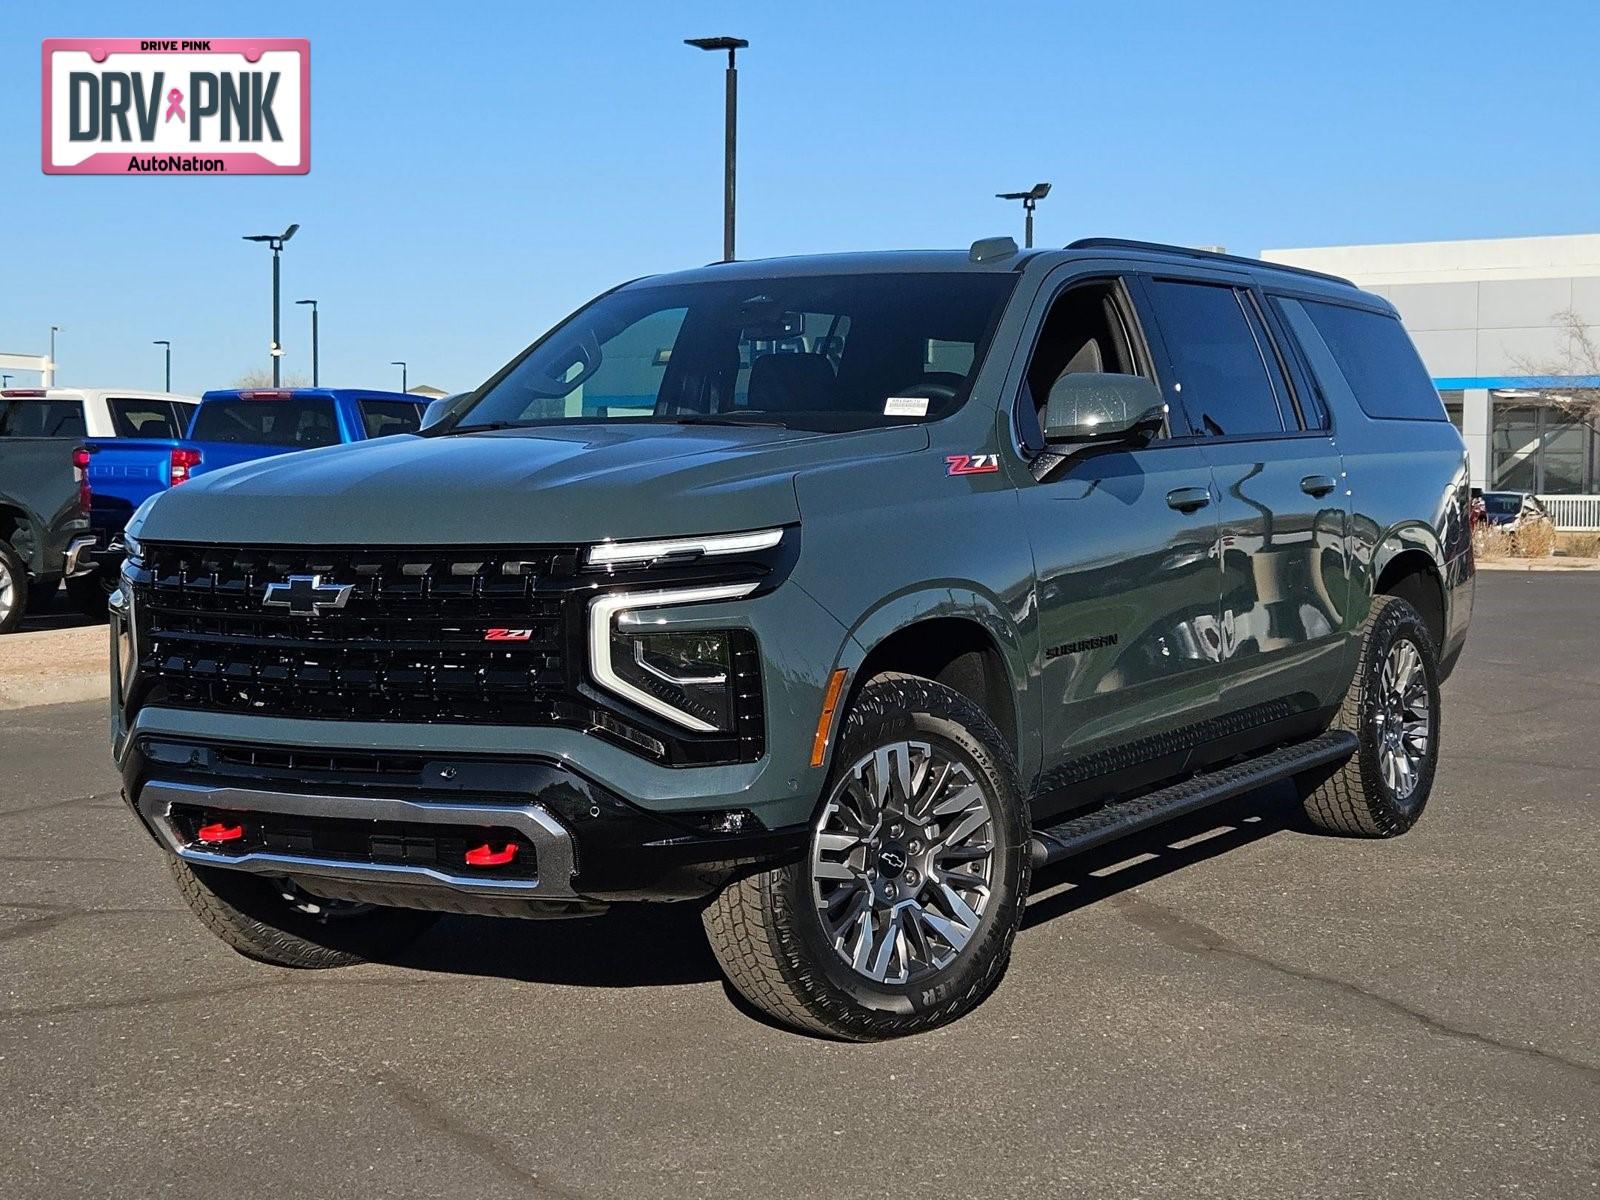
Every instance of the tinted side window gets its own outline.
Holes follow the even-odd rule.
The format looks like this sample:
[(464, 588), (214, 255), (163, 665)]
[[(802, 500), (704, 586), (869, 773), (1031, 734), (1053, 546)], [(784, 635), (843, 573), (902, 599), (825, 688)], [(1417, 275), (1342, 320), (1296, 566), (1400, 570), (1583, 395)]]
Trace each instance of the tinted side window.
[(1265, 359), (1236, 290), (1229, 286), (1170, 281), (1154, 281), (1147, 290), (1165, 343), (1182, 404), (1196, 435), (1233, 436), (1283, 432), (1285, 426)]
[(112, 418), (115, 435), (119, 437), (174, 439), (182, 436), (182, 425), (174, 418), (175, 406), (169, 401), (122, 398), (109, 398), (107, 402)]
[(86, 436), (86, 428), (81, 401), (71, 400), (15, 400), (0, 405), (0, 436), (57, 438)]
[(403, 401), (387, 401), (364, 399), (359, 402), (366, 438), (371, 439), (394, 435), (416, 432), (420, 426), (422, 409), (418, 405)]
[(1301, 306), (1315, 326), (1363, 410), (1370, 418), (1447, 420), (1441, 399), (1399, 319), (1385, 314), (1312, 301), (1296, 301)]

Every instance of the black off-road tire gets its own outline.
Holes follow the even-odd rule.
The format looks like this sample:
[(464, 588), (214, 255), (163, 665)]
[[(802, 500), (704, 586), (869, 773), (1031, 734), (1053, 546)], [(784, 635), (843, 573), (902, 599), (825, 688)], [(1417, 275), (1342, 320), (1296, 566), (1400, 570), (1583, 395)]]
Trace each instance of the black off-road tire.
[(115, 581), (101, 570), (97, 569), (89, 573), (69, 578), (64, 582), (69, 601), (78, 612), (93, 619), (107, 619), (109, 598), (115, 587)]
[(196, 916), (212, 933), (246, 957), (274, 965), (304, 969), (327, 969), (386, 959), (409, 945), (433, 924), (439, 914), (419, 910), (379, 907), (321, 917), (296, 910), (282, 895), (276, 881), (244, 872), (190, 865), (172, 854), (167, 862), (183, 897)]
[(1030, 884), (1029, 815), (1012, 752), (987, 714), (962, 694), (921, 677), (885, 673), (866, 683), (851, 705), (841, 728), (824, 797), (830, 796), (841, 775), (872, 749), (910, 738), (933, 744), (958, 757), (984, 791), (990, 807), (994, 854), (990, 899), (972, 939), (953, 962), (929, 977), (903, 985), (877, 984), (854, 972), (825, 939), (813, 897), (809, 851), (800, 862), (733, 882), (706, 908), (703, 918), (710, 944), (730, 983), (746, 1000), (776, 1020), (800, 1030), (841, 1040), (872, 1041), (918, 1033), (949, 1023), (975, 1007), (991, 991), (1006, 968)]
[(30, 583), (26, 566), (8, 542), (0, 539), (0, 560), (12, 584), (12, 602), (8, 610), (0, 615), (0, 636), (12, 632), (20, 625), (28, 610)]
[[(1432, 635), (1422, 616), (1405, 599), (1390, 595), (1377, 595), (1360, 634), (1356, 671), (1333, 728), (1350, 731), (1358, 738), (1358, 751), (1339, 768), (1298, 779), (1307, 818), (1320, 830), (1344, 835), (1383, 838), (1404, 834), (1416, 823), (1427, 803), (1438, 761), (1440, 721), (1440, 667)], [(1420, 654), (1430, 714), (1429, 736), (1414, 790), (1402, 801), (1385, 782), (1380, 762), (1378, 713), (1381, 672), (1390, 652), (1400, 640), (1410, 641)]]

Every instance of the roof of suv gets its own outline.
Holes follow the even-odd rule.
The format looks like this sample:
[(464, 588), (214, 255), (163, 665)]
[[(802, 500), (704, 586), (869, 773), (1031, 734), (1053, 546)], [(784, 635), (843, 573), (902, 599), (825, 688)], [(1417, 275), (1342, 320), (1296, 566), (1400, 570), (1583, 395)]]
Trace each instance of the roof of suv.
[(1187, 247), (1106, 237), (1081, 238), (1062, 248), (1048, 248), (995, 250), (1009, 239), (989, 239), (975, 244), (973, 250), (914, 250), (837, 253), (722, 262), (648, 278), (649, 282), (694, 282), (735, 279), (759, 280), (789, 276), (951, 272), (1014, 273), (1036, 260), (1049, 259), (1053, 263), (1108, 256), (1159, 263), (1207, 266), (1246, 271), (1265, 278), (1366, 296), (1348, 279), (1299, 267)]

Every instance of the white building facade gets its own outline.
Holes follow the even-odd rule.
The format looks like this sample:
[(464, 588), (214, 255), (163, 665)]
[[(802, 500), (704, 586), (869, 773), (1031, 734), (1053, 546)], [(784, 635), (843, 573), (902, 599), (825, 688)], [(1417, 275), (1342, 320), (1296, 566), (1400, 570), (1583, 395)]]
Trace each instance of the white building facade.
[[(1576, 529), (1600, 527), (1600, 437), (1593, 417), (1571, 404), (1574, 389), (1600, 389), (1600, 365), (1574, 353), (1573, 327), (1582, 329), (1600, 347), (1600, 234), (1591, 235), (1265, 250), (1261, 258), (1341, 275), (1395, 303), (1470, 451), (1473, 485), (1487, 489), (1529, 491), (1546, 498), (1560, 525)], [(1563, 405), (1552, 397), (1570, 397)]]

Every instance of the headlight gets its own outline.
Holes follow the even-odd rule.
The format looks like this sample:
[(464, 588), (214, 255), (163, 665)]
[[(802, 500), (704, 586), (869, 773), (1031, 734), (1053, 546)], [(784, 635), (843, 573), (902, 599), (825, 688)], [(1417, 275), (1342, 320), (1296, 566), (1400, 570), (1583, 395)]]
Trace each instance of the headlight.
[(145, 499), (134, 511), (127, 521), (123, 531), (123, 540), (127, 558), (139, 558), (141, 554), (141, 545), (138, 536), (151, 509), (160, 497), (160, 492)]
[(744, 651), (735, 643), (750, 636), (745, 630), (670, 630), (640, 614), (644, 610), (742, 598), (760, 586), (750, 582), (668, 590), (619, 593), (599, 597), (591, 604), (589, 638), (591, 670), (598, 684), (635, 704), (682, 727), (700, 733), (730, 732), (735, 728), (738, 672), (735, 656)]
[(636, 565), (671, 559), (717, 557), (757, 552), (777, 546), (783, 539), (783, 529), (771, 529), (745, 533), (712, 535), (633, 542), (606, 542), (589, 548), (585, 561), (588, 566)]

